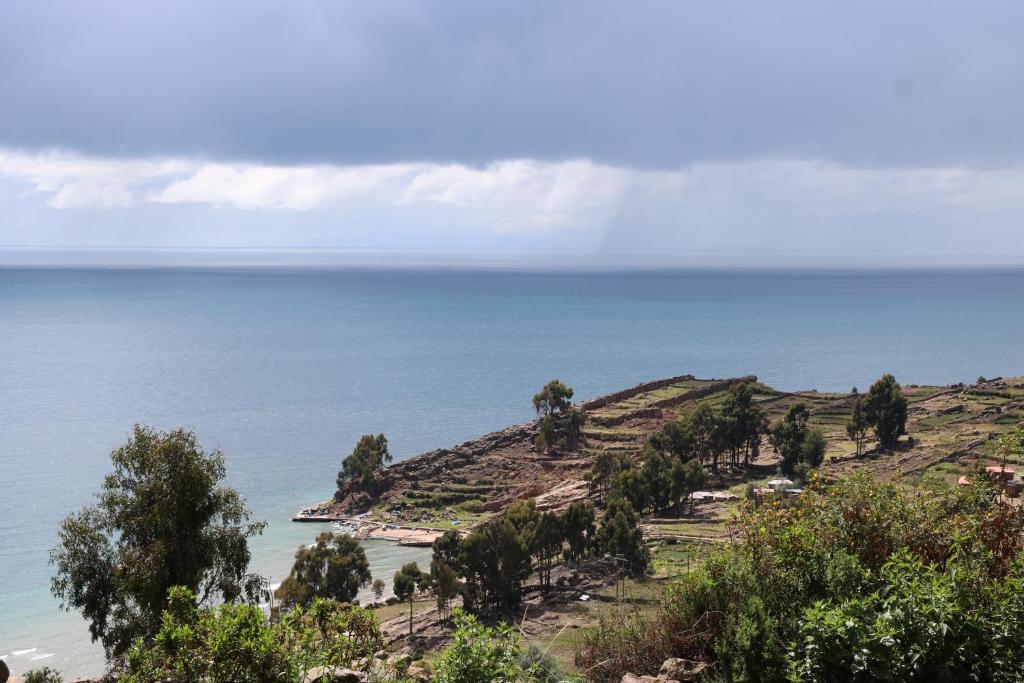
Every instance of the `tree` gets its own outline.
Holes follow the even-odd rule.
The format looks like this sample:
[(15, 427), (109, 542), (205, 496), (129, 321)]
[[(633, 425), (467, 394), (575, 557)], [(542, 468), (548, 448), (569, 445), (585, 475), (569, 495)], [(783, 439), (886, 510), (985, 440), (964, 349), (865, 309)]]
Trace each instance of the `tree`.
[(790, 406), (784, 418), (771, 429), (770, 436), (772, 445), (782, 458), (781, 469), (786, 475), (792, 475), (801, 457), (801, 450), (808, 431), (809, 411), (804, 403), (799, 402)]
[(710, 459), (712, 454), (712, 439), (715, 429), (717, 420), (713, 409), (707, 403), (698, 403), (697, 407), (689, 416), (689, 427), (692, 432), (693, 443), (696, 454), (702, 463)]
[(648, 444), (644, 449), (642, 456), (644, 460), (642, 471), (642, 477), (646, 486), (647, 496), (647, 502), (654, 512), (665, 508), (670, 504), (672, 483), (671, 476), (671, 465), (662, 453)]
[(373, 580), (372, 585), (372, 590), (374, 594), (375, 600), (379, 602), (381, 599), (386, 586), (385, 582), (379, 578)]
[(543, 592), (547, 593), (550, 589), (551, 573), (555, 561), (561, 554), (565, 536), (562, 520), (557, 513), (547, 511), (541, 515), (534, 534), (533, 543), (533, 552), (538, 562), (538, 572)]
[(680, 513), (682, 501), (687, 499), (690, 495), (704, 485), (706, 480), (706, 475), (699, 461), (694, 459), (684, 463), (678, 460), (674, 462), (670, 473), (671, 483), (671, 501)]
[(398, 600), (409, 600), (409, 636), (413, 635), (413, 598), (415, 593), (423, 584), (427, 577), (419, 568), (416, 562), (412, 562), (403, 565), (393, 578), (393, 590)]
[(854, 402), (852, 409), (850, 418), (846, 425), (846, 432), (849, 437), (855, 444), (855, 450), (857, 457), (863, 453), (867, 432), (871, 425), (867, 416), (866, 405), (866, 398), (862, 397), (858, 397)]
[(327, 598), (342, 602), (353, 602), (360, 588), (370, 584), (371, 576), (368, 560), (361, 544), (349, 534), (338, 534), (330, 532), (322, 532), (311, 546), (298, 548), (290, 574), (274, 594), (285, 607), (309, 604), (315, 597)]
[(448, 530), (440, 537), (435, 540), (432, 545), (433, 550), (430, 568), (430, 581), (436, 597), (438, 610), (446, 617), (451, 602), (458, 593), (460, 587), (458, 578), (459, 556), (461, 541), (458, 531)]
[(906, 433), (906, 424), (908, 409), (907, 401), (903, 394), (902, 389), (893, 376), (887, 373), (874, 383), (869, 390), (865, 407), (865, 411), (868, 422), (872, 425), (880, 445), (884, 448), (891, 448), (896, 445), (900, 436)]
[(559, 380), (555, 379), (548, 382), (539, 393), (533, 397), (533, 406), (537, 414), (544, 416), (560, 415), (568, 412), (571, 405), (570, 400), (573, 396), (573, 390), (565, 385)]
[(585, 556), (592, 541), (595, 529), (594, 525), (595, 517), (593, 507), (589, 502), (571, 503), (563, 513), (562, 518), (562, 524), (568, 546), (566, 552), (566, 559), (573, 562), (577, 562)]
[[(495, 610), (516, 608), (521, 598), (522, 582), (531, 574), (530, 545), (525, 539), (526, 535), (510, 521), (508, 512), (489, 521), (462, 540), (459, 549), (459, 571), (465, 582), (464, 601), (468, 610)], [(528, 515), (519, 515), (519, 523)]]
[(827, 441), (822, 432), (818, 429), (808, 429), (801, 444), (800, 455), (801, 462), (809, 469), (813, 469), (819, 467), (823, 461), (825, 453), (827, 449)]
[(264, 523), (253, 522), (243, 500), (234, 489), (221, 485), (225, 475), (224, 456), (218, 451), (204, 452), (193, 433), (182, 430), (159, 432), (137, 424), (127, 442), (110, 454), (114, 471), (105, 477), (97, 503), (65, 518), (58, 531), (59, 545), (51, 551), (50, 561), (57, 569), (50, 588), (65, 609), (77, 608), (89, 623), (91, 639), (101, 641), (109, 658), (123, 654), (135, 638), (150, 636), (158, 630), (168, 589), (181, 585), (200, 595), (200, 602), (246, 600), (256, 603), (263, 588), (264, 579), (247, 572), (250, 556), (247, 539), (262, 532)]
[(643, 541), (642, 533), (638, 526), (639, 518), (629, 501), (621, 497), (610, 500), (598, 532), (598, 545), (602, 552), (609, 554), (623, 570), (633, 576), (641, 576), (646, 573), (650, 562), (650, 554)]
[(647, 483), (639, 471), (634, 468), (622, 471), (617, 478), (609, 498), (609, 505), (614, 498), (621, 498), (628, 501), (633, 509), (641, 513), (648, 507), (650, 499)]
[(535, 447), (538, 452), (543, 452), (560, 445), (572, 448), (577, 447), (581, 439), (584, 414), (579, 410), (572, 407), (570, 400), (574, 391), (556, 379), (547, 383), (542, 390), (533, 397), (533, 407), (540, 418), (538, 424), (538, 434), (535, 440)]
[(746, 381), (730, 385), (729, 393), (722, 407), (722, 421), (727, 427), (725, 440), (732, 454), (732, 465), (736, 467), (739, 463), (738, 453), (742, 450), (744, 465), (748, 465), (752, 454), (756, 456), (762, 434), (766, 431), (768, 426), (767, 419), (760, 407), (753, 401), (754, 387), (753, 382)]
[(591, 490), (600, 499), (604, 499), (621, 472), (632, 467), (632, 463), (628, 456), (601, 449), (595, 456), (589, 478)]
[(351, 454), (343, 459), (342, 468), (338, 474), (336, 483), (339, 490), (343, 489), (349, 482), (358, 482), (364, 489), (373, 490), (376, 473), (381, 470), (383, 466), (390, 463), (392, 459), (388, 449), (387, 438), (382, 434), (373, 435), (365, 434), (358, 441)]

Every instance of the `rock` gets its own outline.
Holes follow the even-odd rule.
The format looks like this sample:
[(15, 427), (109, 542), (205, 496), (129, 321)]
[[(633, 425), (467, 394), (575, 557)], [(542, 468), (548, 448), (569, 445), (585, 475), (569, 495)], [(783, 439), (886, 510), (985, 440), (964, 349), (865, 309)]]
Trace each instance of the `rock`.
[(701, 680), (700, 679), (707, 666), (706, 663), (697, 661), (680, 658), (671, 658), (664, 661), (659, 672), (659, 679), (664, 680), (674, 679), (682, 683), (688, 683)]
[(0, 659), (0, 683), (6, 683), (10, 677), (10, 673), (9, 669), (4, 661)]
[(322, 666), (316, 667), (306, 672), (303, 683), (368, 683), (368, 678), (367, 674), (349, 669), (329, 667)]
[(621, 678), (621, 683), (667, 683), (665, 680), (652, 676), (645, 675), (641, 676), (637, 676), (631, 673), (627, 673)]
[(401, 673), (406, 671), (410, 666), (412, 659), (410, 655), (403, 653), (399, 653), (394, 655), (393, 655), (386, 660), (386, 668), (393, 672)]
[(409, 668), (406, 674), (411, 680), (420, 683), (426, 683), (430, 681), (431, 675), (427, 669), (418, 666), (414, 666)]

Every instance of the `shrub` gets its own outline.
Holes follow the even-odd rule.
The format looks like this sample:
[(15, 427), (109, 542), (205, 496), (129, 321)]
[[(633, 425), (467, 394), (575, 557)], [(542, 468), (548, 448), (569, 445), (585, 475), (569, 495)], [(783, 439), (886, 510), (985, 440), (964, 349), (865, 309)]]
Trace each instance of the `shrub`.
[(481, 624), (471, 615), (457, 609), (452, 613), (456, 627), (451, 645), (442, 652), (435, 665), (434, 683), (524, 683), (539, 680), (533, 664), (523, 665), (521, 641), (509, 625), (503, 623), (491, 628)]
[(278, 623), (270, 624), (258, 607), (244, 604), (225, 604), (215, 608), (197, 608), (192, 592), (178, 586), (170, 591), (168, 605), (163, 615), (161, 627), (151, 643), (139, 638), (129, 651), (120, 683), (187, 683), (195, 681), (284, 683), (299, 680), (303, 672), (317, 666), (349, 666), (357, 659), (371, 656), (384, 645), (383, 638), (373, 616), (358, 607), (317, 598), (307, 608), (297, 607), (284, 613)]
[(30, 670), (22, 677), (23, 683), (63, 683), (63, 677), (56, 671), (48, 667)]

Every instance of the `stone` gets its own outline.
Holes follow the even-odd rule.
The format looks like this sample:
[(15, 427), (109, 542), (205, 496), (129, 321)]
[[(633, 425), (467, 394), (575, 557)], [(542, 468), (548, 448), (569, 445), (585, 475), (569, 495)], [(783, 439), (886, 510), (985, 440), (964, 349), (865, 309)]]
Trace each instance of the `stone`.
[(649, 675), (638, 676), (631, 673), (627, 673), (621, 678), (621, 683), (667, 683), (662, 679)]
[(418, 683), (428, 683), (431, 679), (431, 674), (427, 669), (418, 666), (414, 666), (409, 668), (406, 674), (409, 679)]
[(303, 683), (368, 683), (368, 674), (345, 668), (338, 668), (322, 666), (313, 668), (306, 672)]
[(671, 658), (664, 661), (659, 672), (659, 678), (662, 680), (675, 680), (681, 683), (688, 683), (699, 681), (703, 673), (707, 666), (706, 663), (697, 661), (680, 658)]

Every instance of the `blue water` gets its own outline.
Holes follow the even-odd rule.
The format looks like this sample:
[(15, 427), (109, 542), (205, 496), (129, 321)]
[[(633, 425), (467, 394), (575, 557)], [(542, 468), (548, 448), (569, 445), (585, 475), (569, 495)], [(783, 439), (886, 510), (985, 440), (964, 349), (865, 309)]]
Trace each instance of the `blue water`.
[[(286, 521), (303, 504), (329, 497), (340, 460), (362, 433), (384, 431), (397, 458), (458, 442), (531, 417), (530, 397), (544, 381), (559, 376), (585, 398), (658, 377), (684, 373), (720, 377), (752, 373), (778, 388), (836, 390), (864, 387), (885, 370), (910, 383), (949, 383), (1024, 372), (1024, 271), (809, 274), (556, 274), (378, 271), (265, 270), (0, 270), (0, 652), (17, 671), (34, 664), (56, 666), (71, 675), (97, 673), (103, 662), (77, 614), (60, 613), (48, 592), (48, 556), (60, 518), (90, 501), (108, 467), (108, 455), (136, 422), (194, 429), (207, 448), (220, 448), (227, 456), (229, 478), (270, 527), (253, 546), (255, 567), (278, 582), (287, 570), (291, 553), (319, 530)], [(376, 542), (367, 548), (377, 575), (389, 580), (394, 568), (416, 551)]]

